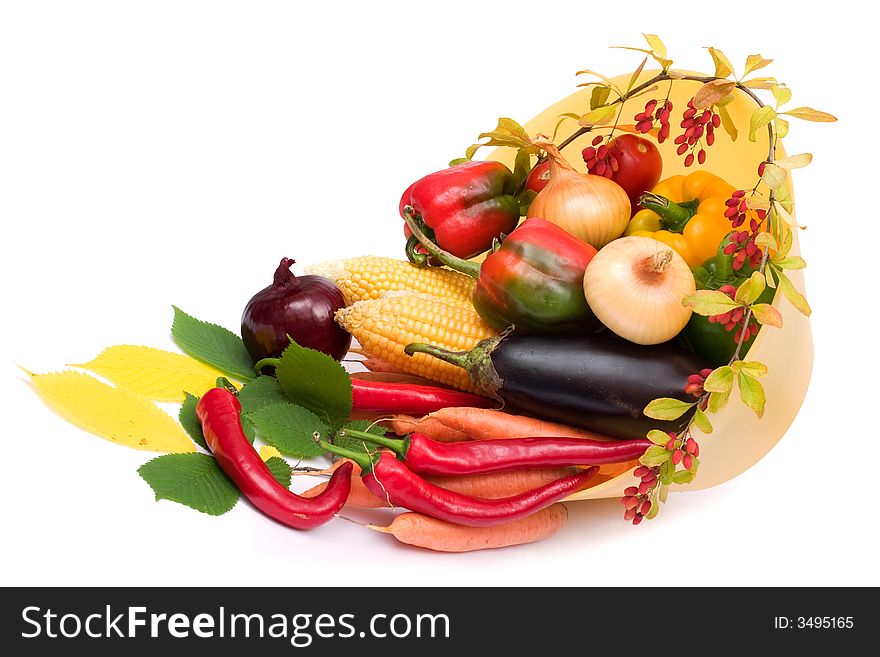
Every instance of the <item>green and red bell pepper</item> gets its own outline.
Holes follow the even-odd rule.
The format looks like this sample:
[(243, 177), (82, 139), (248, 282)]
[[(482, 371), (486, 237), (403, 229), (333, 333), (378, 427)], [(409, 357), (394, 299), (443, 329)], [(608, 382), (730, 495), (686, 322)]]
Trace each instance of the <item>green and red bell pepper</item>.
[[(414, 217), (425, 234), (444, 250), (459, 258), (467, 259), (484, 252), (490, 248), (494, 239), (513, 230), (520, 219), (520, 205), (517, 197), (518, 183), (513, 173), (503, 164), (493, 161), (470, 161), (428, 175), (409, 186), (402, 195), (399, 208), (402, 217), (406, 206), (414, 208)], [(425, 256), (417, 252), (418, 244), (409, 228), (405, 226), (405, 233), (409, 239), (407, 246), (407, 256), (416, 263), (424, 266)]]

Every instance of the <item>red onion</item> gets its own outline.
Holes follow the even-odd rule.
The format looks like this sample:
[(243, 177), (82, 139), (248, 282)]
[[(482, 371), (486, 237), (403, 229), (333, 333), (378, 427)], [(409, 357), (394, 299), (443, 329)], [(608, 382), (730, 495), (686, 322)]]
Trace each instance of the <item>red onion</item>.
[(278, 357), (289, 344), (288, 335), (300, 345), (320, 351), (338, 360), (347, 353), (351, 340), (351, 335), (335, 323), (334, 318), (335, 311), (345, 306), (342, 292), (329, 280), (320, 276), (306, 275), (297, 277), (289, 269), (296, 261), (283, 257), (274, 275), (273, 284), (254, 295), (245, 307), (242, 318), (241, 333), (246, 348), (255, 362), (265, 358)]

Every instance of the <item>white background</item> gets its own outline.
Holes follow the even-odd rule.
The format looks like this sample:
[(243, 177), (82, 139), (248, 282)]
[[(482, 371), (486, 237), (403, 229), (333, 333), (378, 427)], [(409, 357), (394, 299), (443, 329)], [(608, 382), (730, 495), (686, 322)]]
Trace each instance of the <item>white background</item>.
[[(2, 450), (0, 465), (0, 583), (5, 584), (303, 584), (538, 584), (561, 585), (877, 584), (877, 355), (875, 286), (876, 219), (876, 82), (871, 80), (874, 36), (851, 2), (813, 12), (805, 3), (701, 3), (471, 2), (385, 2), (3, 2), (0, 17), (0, 216), (3, 233)], [(680, 67), (709, 69), (708, 45), (720, 46), (737, 64), (757, 51), (777, 61), (767, 72), (790, 83), (796, 105), (810, 105), (839, 115), (835, 126), (793, 122), (787, 152), (814, 151), (816, 160), (795, 178), (810, 301), (816, 350), (813, 384), (797, 421), (775, 450), (754, 468), (721, 488), (673, 496), (657, 521), (634, 528), (623, 522), (617, 501), (571, 504), (571, 522), (561, 534), (541, 544), (466, 555), (442, 555), (406, 548), (387, 537), (341, 521), (304, 534), (271, 523), (242, 502), (227, 516), (211, 518), (170, 502), (157, 503), (135, 470), (152, 455), (119, 447), (73, 428), (44, 407), (14, 363), (42, 373), (87, 360), (112, 343), (170, 346), (171, 304), (234, 329), (248, 296), (268, 283), (281, 255), (311, 262), (344, 256), (400, 253), (399, 193), (412, 179), (443, 166), (502, 114), (525, 120), (573, 90), (580, 67), (621, 74), (637, 64), (634, 54), (606, 49), (615, 44), (639, 44), (641, 31), (660, 33)]]

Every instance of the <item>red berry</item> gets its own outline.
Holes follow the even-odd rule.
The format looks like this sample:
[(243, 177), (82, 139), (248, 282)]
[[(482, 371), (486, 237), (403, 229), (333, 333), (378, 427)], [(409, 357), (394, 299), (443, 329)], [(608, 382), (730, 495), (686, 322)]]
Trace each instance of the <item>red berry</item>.
[(617, 159), (612, 156), (610, 156), (608, 160), (608, 162), (612, 172), (616, 172), (619, 171), (619, 163)]
[(689, 453), (693, 454), (695, 450), (697, 445), (696, 441), (692, 438), (688, 438), (685, 449)]
[(605, 170), (607, 165), (604, 161), (598, 160), (592, 172), (597, 175), (601, 176), (604, 175)]
[(732, 198), (740, 198), (744, 197), (746, 193), (745, 190), (735, 190), (732, 194)]
[(652, 483), (647, 483), (643, 481), (639, 486), (638, 489), (639, 489), (639, 493), (643, 495), (648, 493), (653, 487)]
[(639, 508), (639, 513), (643, 516), (647, 515), (651, 508), (651, 504), (650, 500), (644, 500)]
[(588, 169), (588, 171), (592, 171), (598, 162), (598, 160), (594, 157), (593, 156), (590, 160), (586, 161), (586, 165)]
[(585, 162), (595, 157), (596, 153), (596, 149), (593, 146), (583, 149), (582, 154), (583, 158)]
[(691, 154), (688, 154), (684, 161), (684, 166), (687, 167), (693, 166), (692, 165), (694, 161), (694, 157), (693, 153), (689, 153)]
[(650, 469), (645, 466), (640, 466), (635, 469), (633, 473), (635, 477), (640, 478), (644, 476), (650, 472)]
[(676, 151), (678, 155), (681, 155), (685, 153), (688, 149), (688, 145), (683, 143), (678, 147), (677, 151)]
[(626, 511), (624, 515), (624, 519), (627, 521), (634, 521), (636, 517), (637, 512), (635, 508), (631, 508)]
[(637, 487), (633, 486), (632, 486), (625, 488), (624, 495), (627, 496), (633, 496), (637, 495), (638, 491)]
[(686, 110), (683, 114), (683, 119), (688, 119), (693, 118), (696, 114), (696, 108), (695, 110), (689, 102), (688, 107), (690, 108)]
[(694, 448), (691, 452), (695, 457), (699, 457), (699, 444), (695, 443)]
[(757, 172), (759, 177), (764, 175), (764, 173), (766, 165), (766, 161), (762, 161), (758, 166)]
[(634, 509), (638, 505), (639, 501), (636, 496), (627, 496), (624, 504), (627, 509)]
[(600, 159), (605, 159), (607, 154), (608, 154), (608, 149), (606, 145), (601, 145), (603, 146), (599, 146), (596, 152), (596, 156)]
[(683, 455), (681, 449), (675, 449), (672, 454), (671, 458), (672, 464), (678, 465), (682, 461)]
[(712, 125), (716, 128), (720, 127), (722, 120), (721, 121), (721, 116), (718, 114), (713, 114), (711, 122)]
[(698, 153), (698, 161), (701, 165), (705, 163), (706, 157), (706, 153), (704, 149), (700, 149)]
[(636, 526), (642, 522), (643, 518), (644, 517), (640, 515), (636, 515), (632, 520), (632, 525)]
[(596, 136), (591, 142), (593, 146), (597, 146), (603, 141), (603, 137), (601, 136)]
[(682, 459), (682, 464), (687, 470), (691, 470), (693, 465), (693, 456), (690, 454), (685, 454)]
[(666, 443), (665, 448), (666, 450), (671, 451), (676, 448), (675, 447), (675, 439), (671, 439)]
[(714, 370), (709, 368), (704, 368), (706, 369), (701, 370), (699, 374), (704, 380), (710, 376)]

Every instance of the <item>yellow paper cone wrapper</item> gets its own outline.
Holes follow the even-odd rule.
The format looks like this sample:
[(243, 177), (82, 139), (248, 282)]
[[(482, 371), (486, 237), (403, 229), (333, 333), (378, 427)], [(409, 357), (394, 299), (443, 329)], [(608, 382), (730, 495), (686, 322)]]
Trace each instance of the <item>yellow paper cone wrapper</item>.
[[(698, 476), (692, 484), (671, 486), (671, 491), (692, 491), (716, 486), (746, 471), (772, 449), (792, 423), (804, 399), (812, 371), (812, 340), (808, 318), (795, 309), (780, 292), (772, 303), (783, 316), (783, 328), (764, 327), (743, 360), (758, 360), (768, 365), (769, 373), (762, 380), (766, 394), (766, 410), (761, 420), (739, 400), (736, 383), (727, 407), (710, 416), (714, 429), (713, 434), (704, 436), (694, 429), (694, 435), (700, 445), (700, 463)], [(673, 139), (680, 131), (678, 123), (688, 101), (701, 84), (676, 79), (670, 98), (674, 105), (671, 118), (672, 138), (658, 146), (663, 157), (663, 179), (703, 168), (721, 177), (738, 188), (750, 189), (757, 179), (757, 164), (766, 158), (768, 150), (767, 129), (760, 129), (756, 143), (748, 140), (749, 119), (756, 106), (743, 92), (736, 92), (736, 100), (726, 107), (741, 133), (734, 143), (723, 129), (716, 130), (716, 142), (707, 151), (706, 165), (684, 168), (682, 156), (676, 155)], [(573, 94), (549, 107), (523, 126), (532, 137), (540, 133), (552, 136), (561, 115), (565, 113), (583, 114), (588, 112), (591, 87)], [(571, 500), (622, 497), (624, 489), (639, 482), (629, 473), (603, 481), (569, 498)], [(665, 81), (652, 93), (627, 101), (621, 115), (620, 124), (633, 124), (632, 117), (643, 110), (645, 103), (651, 98), (664, 99), (669, 83)], [(581, 171), (586, 171), (580, 151), (590, 144), (594, 134), (587, 134), (567, 147), (563, 153), (568, 161)], [(512, 166), (515, 153), (513, 149), (499, 147), (487, 156)], [(554, 141), (558, 143), (577, 129), (576, 121), (570, 120), (562, 125)], [(802, 271), (788, 271), (788, 275), (798, 290), (805, 292)], [(626, 75), (613, 79), (618, 86), (625, 89), (631, 76)], [(798, 231), (794, 229), (792, 255), (799, 255)], [(640, 82), (655, 76), (655, 71), (643, 73)], [(777, 159), (786, 156), (780, 142), (777, 148)], [(595, 134), (606, 134), (606, 129)]]

